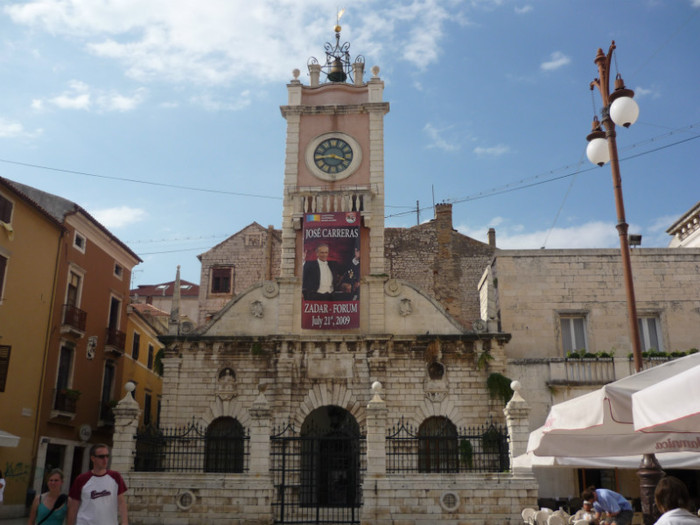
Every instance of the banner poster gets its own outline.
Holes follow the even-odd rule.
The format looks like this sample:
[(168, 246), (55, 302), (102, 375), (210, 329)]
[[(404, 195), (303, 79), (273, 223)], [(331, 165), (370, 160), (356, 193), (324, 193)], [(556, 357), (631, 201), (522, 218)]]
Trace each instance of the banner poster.
[(358, 212), (335, 212), (331, 213), (309, 214), (304, 216), (303, 235), (303, 246), (304, 258), (302, 282), (302, 328), (328, 330), (354, 328), (359, 328), (360, 254), (360, 216)]

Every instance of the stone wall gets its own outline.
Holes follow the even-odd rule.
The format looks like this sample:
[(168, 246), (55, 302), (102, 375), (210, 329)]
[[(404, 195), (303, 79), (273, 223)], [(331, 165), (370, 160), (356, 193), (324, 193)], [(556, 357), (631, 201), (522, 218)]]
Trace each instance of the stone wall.
[[(388, 228), (384, 230), (383, 271), (391, 277), (406, 281), (437, 300), (443, 308), (467, 330), (471, 330), (473, 321), (482, 318), (478, 293), (479, 282), (484, 270), (491, 261), (495, 248), (460, 234), (452, 228), (452, 213), (450, 204), (436, 205), (436, 218), (430, 222), (411, 228)], [(281, 232), (275, 229), (271, 235), (270, 230), (254, 223), (200, 256), (202, 264), (200, 285), (199, 318), (200, 323), (221, 309), (232, 299), (254, 284), (280, 276), (281, 254)], [(234, 286), (231, 294), (211, 294), (211, 269), (217, 266), (231, 266), (234, 270)], [(363, 282), (371, 281), (370, 276), (364, 276)]]
[[(533, 250), (501, 251), (497, 252), (492, 271), (496, 279), (502, 330), (513, 335), (507, 351), (510, 358), (550, 358), (565, 357), (562, 347), (559, 320), (560, 314), (579, 313), (586, 316), (587, 352), (614, 352), (616, 357), (625, 357), (631, 352), (625, 292), (619, 250)], [(638, 315), (659, 315), (665, 352), (685, 351), (697, 346), (700, 335), (700, 280), (697, 275), (700, 264), (700, 249), (633, 249), (631, 257)]]
[(391, 277), (408, 281), (436, 298), (444, 308), (468, 330), (472, 329), (472, 322), (482, 318), (478, 293), (479, 282), (495, 251), (493, 247), (470, 238), (459, 233), (452, 228), (452, 213), (450, 204), (437, 204), (436, 209), (436, 218), (426, 223), (410, 228), (385, 228), (385, 272)]
[[(229, 338), (219, 337), (190, 342), (183, 339), (167, 348), (164, 363), (164, 396), (161, 417), (162, 426), (178, 426), (188, 423), (194, 417), (206, 424), (221, 416), (236, 417), (245, 427), (248, 411), (260, 389), (264, 390), (277, 422), (290, 421), (300, 424), (313, 409), (332, 403), (350, 411), (362, 426), (364, 419), (364, 407), (369, 400), (369, 387), (375, 380), (384, 383), (391, 425), (403, 417), (415, 426), (431, 415), (444, 415), (460, 426), (482, 425), (490, 418), (503, 421), (499, 406), (503, 402), (489, 398), (485, 380), (491, 372), (505, 372), (505, 348), (496, 340), (481, 341), (475, 336), (431, 336), (396, 339), (372, 339), (339, 335), (334, 338), (327, 336), (325, 341), (272, 337)], [(438, 380), (430, 379), (427, 366), (435, 360), (444, 366), (444, 376)], [(227, 366), (235, 372), (235, 381), (222, 384), (218, 374)], [(487, 349), (492, 358), (487, 368), (477, 369), (477, 359)]]
[[(199, 323), (206, 321), (210, 316), (218, 311), (234, 297), (255, 284), (280, 275), (281, 232), (271, 226), (266, 229), (257, 223), (253, 223), (199, 256), (201, 267), (199, 302)], [(211, 270), (217, 267), (233, 268), (232, 287), (230, 293), (211, 293)]]
[[(371, 340), (364, 349), (371, 352), (365, 356), (370, 368), (385, 371), (387, 388), (375, 381), (371, 393), (364, 381), (351, 390), (352, 381), (317, 377), (330, 374), (337, 376), (339, 368), (321, 362), (307, 369), (315, 368), (315, 380), (305, 382), (304, 399), (295, 399), (295, 392), (303, 389), (276, 388), (271, 382), (253, 394), (249, 393), (250, 377), (265, 378), (265, 368), (275, 369), (269, 353), (259, 361), (250, 356), (238, 363), (237, 388), (210, 386), (209, 397), (217, 396), (216, 405), (223, 415), (234, 415), (250, 432), (250, 469), (242, 474), (170, 473), (134, 473), (128, 460), (135, 450), (134, 433), (139, 409), (128, 396), (117, 406), (114, 457), (129, 486), (127, 497), (131, 523), (138, 525), (157, 524), (192, 525), (212, 522), (252, 525), (272, 524), (275, 493), (270, 474), (270, 431), (273, 421), (288, 416), (293, 421), (300, 419), (291, 412), (308, 413), (318, 406), (335, 405), (346, 407), (356, 418), (366, 437), (366, 469), (362, 486), (361, 524), (366, 525), (426, 525), (434, 523), (482, 525), (520, 524), (522, 508), (537, 505), (537, 484), (529, 470), (495, 473), (416, 473), (386, 474), (386, 436), (388, 427), (399, 417), (415, 420), (437, 414), (445, 415), (458, 425), (483, 423), (484, 412), (474, 408), (489, 404), (483, 382), (487, 370), (477, 371), (474, 366), (477, 351), (462, 340), (440, 342), (404, 342), (394, 349), (391, 369), (387, 370), (387, 345)], [(180, 400), (183, 420), (217, 415), (200, 402), (205, 395), (192, 386), (205, 376), (202, 371), (216, 369), (214, 347), (209, 354), (203, 344), (197, 348), (198, 360), (184, 360), (188, 381), (182, 380), (182, 389), (175, 397)], [(491, 414), (501, 420), (506, 415), (511, 439), (509, 444), (511, 457), (526, 447), (528, 408), (517, 392), (504, 411), (500, 401)], [(416, 370), (435, 359), (455, 374), (447, 392), (443, 385), (422, 381)], [(186, 356), (192, 349), (184, 345), (166, 359), (169, 363), (166, 374), (176, 372), (173, 362)], [(495, 347), (493, 366), (504, 366), (502, 348)], [(301, 370), (287, 362), (282, 371), (293, 375)], [(221, 342), (218, 351), (235, 349)], [(333, 349), (327, 348), (326, 359), (332, 360)]]

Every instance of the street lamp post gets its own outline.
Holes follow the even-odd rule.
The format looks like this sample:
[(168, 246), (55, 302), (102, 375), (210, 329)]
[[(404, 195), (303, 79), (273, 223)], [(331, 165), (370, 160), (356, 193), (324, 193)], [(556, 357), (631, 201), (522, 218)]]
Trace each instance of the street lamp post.
[[(588, 136), (587, 157), (595, 164), (602, 166), (609, 161), (611, 165), (615, 200), (618, 222), (616, 227), (619, 235), (628, 313), (629, 329), (635, 367), (635, 372), (641, 372), (642, 366), (641, 343), (639, 333), (628, 236), (628, 226), (625, 215), (615, 129), (616, 124), (628, 127), (636, 121), (640, 110), (633, 99), (634, 91), (625, 88), (623, 80), (619, 74), (615, 77), (615, 90), (610, 94), (610, 70), (612, 54), (616, 47), (613, 40), (607, 55), (599, 48), (595, 60), (600, 76), (590, 83), (591, 90), (597, 87), (601, 95), (603, 105), (602, 114), (602, 126), (595, 115), (592, 132)], [(655, 520), (653, 516), (653, 495), (657, 482), (663, 474), (654, 454), (648, 454), (643, 457), (638, 473), (640, 480), (640, 492), (645, 525), (652, 525)]]

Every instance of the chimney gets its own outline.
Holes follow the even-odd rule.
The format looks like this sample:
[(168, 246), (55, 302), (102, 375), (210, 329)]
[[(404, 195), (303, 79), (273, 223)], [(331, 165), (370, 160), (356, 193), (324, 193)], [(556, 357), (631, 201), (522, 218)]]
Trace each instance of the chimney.
[(488, 245), (494, 248), (496, 247), (496, 232), (494, 228), (489, 228), (488, 233)]
[(435, 217), (436, 221), (437, 231), (450, 231), (453, 229), (452, 218), (452, 203), (438, 203), (435, 207)]

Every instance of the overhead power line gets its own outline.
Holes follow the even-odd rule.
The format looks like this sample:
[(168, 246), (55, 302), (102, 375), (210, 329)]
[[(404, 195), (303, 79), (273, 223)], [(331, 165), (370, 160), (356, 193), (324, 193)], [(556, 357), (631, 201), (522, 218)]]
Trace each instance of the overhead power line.
[(282, 197), (230, 191), (228, 190), (201, 188), (197, 187), (141, 180), (131, 178), (110, 176), (87, 172), (58, 168), (47, 166), (4, 159), (0, 159), (3, 163), (52, 171), (86, 176), (104, 179), (135, 183), (140, 184), (201, 192), (231, 195), (267, 199), (282, 200)]
[[(580, 169), (554, 177), (544, 178), (542, 174), (536, 175), (516, 182), (493, 188), (474, 194), (460, 198), (446, 199), (445, 202), (455, 204), (476, 200), (521, 190), (567, 178), (598, 169), (598, 166), (591, 166), (586, 168)], [(700, 135), (693, 135), (693, 136), (625, 157), (620, 159), (620, 162), (640, 157), (665, 149), (695, 140), (700, 139)], [(399, 212), (385, 216), (385, 218), (391, 218), (416, 214), (416, 209), (409, 211)], [(432, 206), (421, 207), (419, 211), (426, 211), (432, 209)], [(656, 141), (658, 137), (642, 142), (645, 143), (651, 143)], [(554, 173), (570, 167), (553, 170), (547, 173)], [(694, 128), (698, 125), (696, 124), (682, 129)], [(664, 135), (665, 136), (675, 134), (678, 130)], [(638, 145), (633, 145), (624, 149), (632, 149)]]

